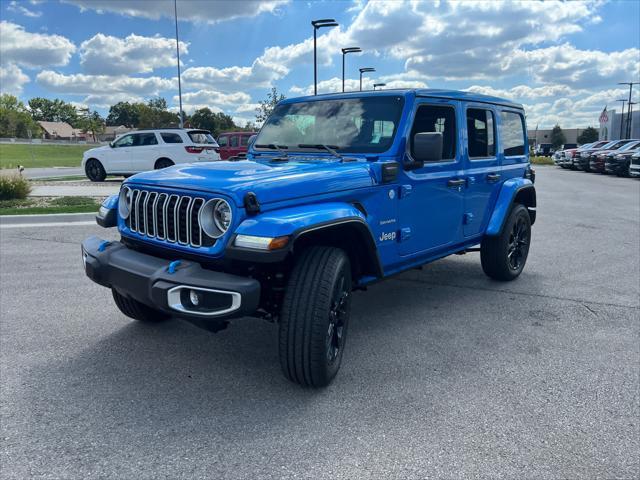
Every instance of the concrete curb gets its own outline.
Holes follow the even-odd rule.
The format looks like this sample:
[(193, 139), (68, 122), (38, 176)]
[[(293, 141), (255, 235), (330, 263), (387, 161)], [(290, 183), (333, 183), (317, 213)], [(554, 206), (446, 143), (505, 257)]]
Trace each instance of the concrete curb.
[(93, 213), (74, 213), (52, 214), (22, 215), (0, 215), (0, 225), (14, 225), (48, 223), (72, 223), (94, 221), (97, 211)]

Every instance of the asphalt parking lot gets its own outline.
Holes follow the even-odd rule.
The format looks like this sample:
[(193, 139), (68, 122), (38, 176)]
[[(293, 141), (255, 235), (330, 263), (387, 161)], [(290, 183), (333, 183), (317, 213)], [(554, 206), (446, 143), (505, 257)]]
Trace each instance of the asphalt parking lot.
[(119, 313), (106, 290), (90, 282), (82, 272), (79, 243), (86, 235), (106, 232), (96, 226), (0, 228), (1, 316), (1, 474), (3, 478), (347, 478), (638, 478), (640, 474), (640, 341), (640, 181), (542, 167), (538, 169), (538, 216), (527, 268), (517, 281), (506, 284), (490, 281), (481, 271), (478, 254), (449, 257), (356, 294), (348, 344), (341, 372), (330, 387), (320, 391), (304, 390), (284, 380), (278, 367), (276, 327), (258, 319), (243, 319), (216, 335), (175, 320), (156, 326), (137, 324)]

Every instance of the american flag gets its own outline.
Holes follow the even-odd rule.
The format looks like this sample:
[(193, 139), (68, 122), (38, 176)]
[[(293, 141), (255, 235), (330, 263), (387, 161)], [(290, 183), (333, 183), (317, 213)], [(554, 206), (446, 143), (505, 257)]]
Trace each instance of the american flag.
[(607, 107), (605, 106), (599, 118), (600, 123), (607, 123), (608, 121)]

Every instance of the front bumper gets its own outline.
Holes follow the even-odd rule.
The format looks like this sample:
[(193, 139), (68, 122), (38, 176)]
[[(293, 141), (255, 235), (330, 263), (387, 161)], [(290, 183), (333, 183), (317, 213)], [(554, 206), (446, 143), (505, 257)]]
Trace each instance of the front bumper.
[(628, 173), (629, 167), (627, 162), (621, 161), (606, 161), (604, 171), (611, 174), (616, 174), (620, 175)]
[[(258, 307), (260, 299), (260, 283), (255, 279), (203, 269), (200, 264), (190, 261), (173, 262), (129, 249), (120, 242), (107, 242), (93, 235), (82, 243), (82, 255), (86, 273), (89, 278), (100, 285), (117, 290), (121, 294), (134, 299), (148, 306), (172, 315), (189, 319), (212, 320), (235, 318), (254, 314)], [(204, 300), (197, 306), (190, 302), (188, 294), (193, 290)]]

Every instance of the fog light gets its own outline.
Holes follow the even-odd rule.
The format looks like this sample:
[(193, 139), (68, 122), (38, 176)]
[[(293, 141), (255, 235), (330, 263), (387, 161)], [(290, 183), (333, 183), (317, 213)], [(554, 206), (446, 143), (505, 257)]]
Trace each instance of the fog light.
[(199, 305), (200, 301), (200, 297), (198, 293), (194, 290), (190, 290), (189, 298), (192, 305), (197, 306)]

